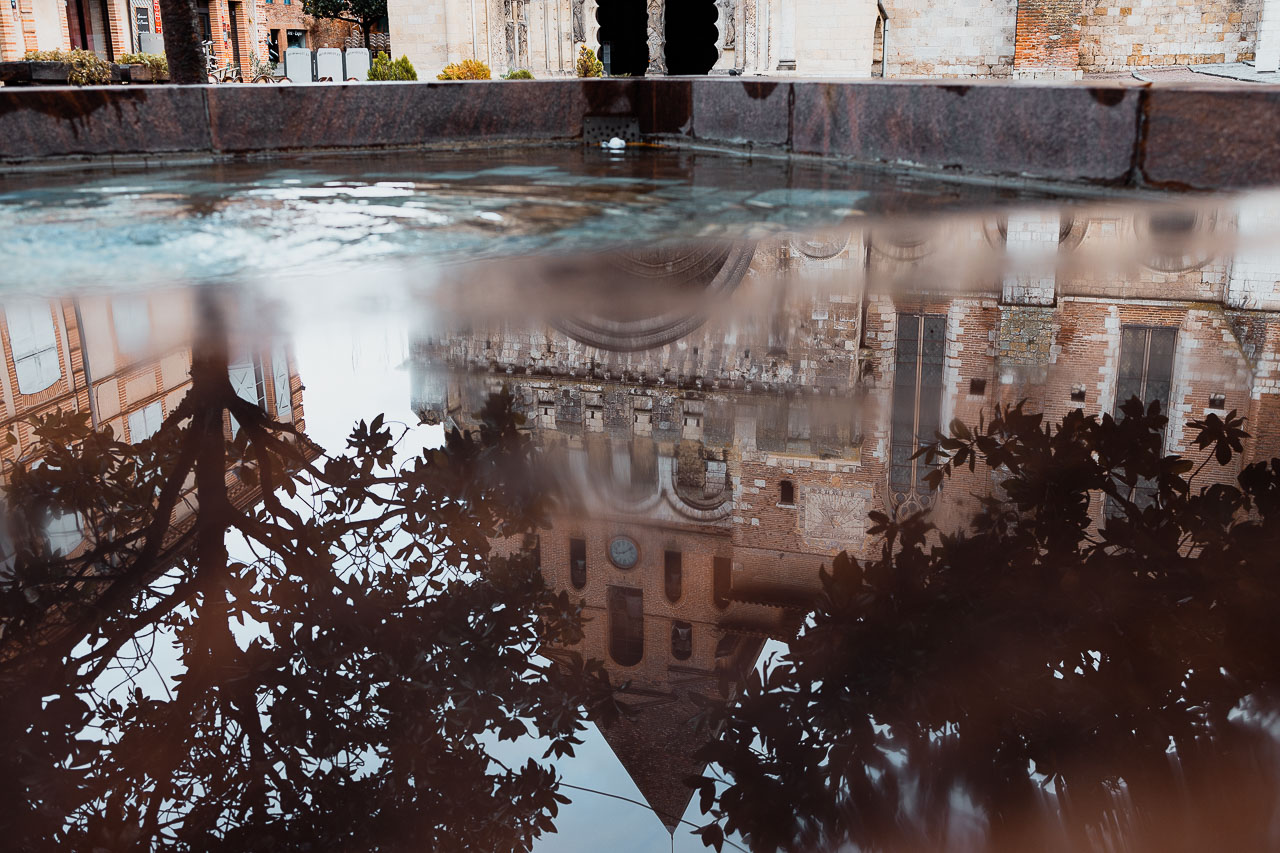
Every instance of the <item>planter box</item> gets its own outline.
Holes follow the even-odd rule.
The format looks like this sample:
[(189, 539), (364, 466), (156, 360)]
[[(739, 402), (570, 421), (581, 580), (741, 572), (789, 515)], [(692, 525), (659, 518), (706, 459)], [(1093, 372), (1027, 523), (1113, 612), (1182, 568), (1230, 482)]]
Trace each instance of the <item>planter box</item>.
[[(67, 63), (43, 61), (24, 61), (0, 62), (0, 81), (7, 86), (42, 85), (68, 85), (68, 76), (72, 67)], [(150, 69), (143, 66), (128, 66), (113, 64), (111, 68), (111, 84), (128, 83), (132, 80), (144, 82), (141, 78), (131, 76), (131, 69), (140, 68), (146, 72), (145, 82), (150, 82)]]
[(127, 81), (135, 83), (167, 83), (170, 78), (166, 75), (157, 78), (153, 77), (152, 70), (149, 66), (142, 64), (129, 64), (131, 65), (115, 66), (128, 70), (128, 76)]

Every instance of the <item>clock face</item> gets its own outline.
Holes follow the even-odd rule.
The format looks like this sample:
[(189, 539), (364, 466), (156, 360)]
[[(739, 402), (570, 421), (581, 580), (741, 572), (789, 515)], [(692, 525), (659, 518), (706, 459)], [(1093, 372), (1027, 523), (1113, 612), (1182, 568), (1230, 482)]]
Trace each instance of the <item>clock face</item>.
[(629, 569), (637, 565), (639, 554), (638, 547), (634, 541), (624, 536), (620, 536), (613, 539), (609, 545), (609, 558), (618, 568)]

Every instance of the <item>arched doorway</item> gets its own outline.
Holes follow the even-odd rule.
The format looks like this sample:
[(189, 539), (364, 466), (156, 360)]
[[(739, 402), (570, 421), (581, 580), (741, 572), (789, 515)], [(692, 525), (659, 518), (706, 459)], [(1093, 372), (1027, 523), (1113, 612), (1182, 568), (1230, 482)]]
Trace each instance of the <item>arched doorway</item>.
[(877, 16), (874, 28), (873, 39), (872, 64), (871, 77), (884, 77), (884, 17)]
[(601, 47), (601, 60), (609, 59), (607, 70), (611, 75), (644, 76), (649, 60), (647, 40), (648, 14), (645, 0), (600, 0), (596, 16), (599, 27), (599, 40)]
[(665, 55), (668, 73), (672, 75), (702, 75), (708, 73), (718, 58), (716, 46), (718, 35), (717, 21), (719, 12), (715, 0), (680, 0), (667, 3), (665, 10)]

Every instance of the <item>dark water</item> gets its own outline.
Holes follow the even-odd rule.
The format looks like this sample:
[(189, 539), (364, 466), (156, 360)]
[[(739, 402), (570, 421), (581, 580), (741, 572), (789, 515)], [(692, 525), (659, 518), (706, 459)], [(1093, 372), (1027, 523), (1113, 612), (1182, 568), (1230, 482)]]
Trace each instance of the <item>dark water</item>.
[(707, 155), (550, 150), (38, 176), (0, 184), (5, 517), (0, 540), (0, 819), (9, 849), (372, 850), (824, 850), (1266, 850), (1280, 846), (1276, 687), (1280, 671), (1280, 300), (1279, 197), (1079, 198)]

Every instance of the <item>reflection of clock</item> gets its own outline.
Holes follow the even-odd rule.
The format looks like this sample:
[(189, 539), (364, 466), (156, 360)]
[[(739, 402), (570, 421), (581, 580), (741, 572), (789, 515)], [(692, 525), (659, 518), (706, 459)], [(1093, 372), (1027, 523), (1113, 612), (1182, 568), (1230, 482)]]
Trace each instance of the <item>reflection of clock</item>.
[(639, 556), (638, 547), (634, 541), (624, 536), (615, 537), (610, 543), (608, 551), (610, 560), (618, 567), (624, 569), (630, 569), (637, 564)]

